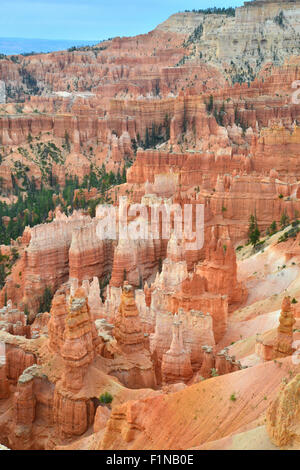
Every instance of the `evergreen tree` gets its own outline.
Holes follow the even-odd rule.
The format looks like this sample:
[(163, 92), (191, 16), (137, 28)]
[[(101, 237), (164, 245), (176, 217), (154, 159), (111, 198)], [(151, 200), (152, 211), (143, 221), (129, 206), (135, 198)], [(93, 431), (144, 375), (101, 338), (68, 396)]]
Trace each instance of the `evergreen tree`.
[(248, 232), (249, 242), (254, 246), (256, 246), (257, 242), (258, 242), (260, 237), (260, 233), (257, 222), (256, 215), (251, 215), (250, 218), (249, 223), (249, 227)]
[(207, 105), (207, 110), (208, 112), (212, 112), (213, 108), (213, 95), (210, 95), (209, 99), (209, 103)]
[(289, 222), (289, 218), (286, 212), (286, 211), (285, 209), (281, 216), (280, 223), (281, 228), (284, 228), (289, 225), (290, 221)]
[(48, 312), (50, 312), (52, 299), (53, 297), (51, 290), (48, 286), (46, 286), (42, 297), (40, 300), (39, 309), (39, 313)]
[(150, 147), (149, 132), (148, 128), (146, 128), (145, 137), (145, 147), (146, 149)]

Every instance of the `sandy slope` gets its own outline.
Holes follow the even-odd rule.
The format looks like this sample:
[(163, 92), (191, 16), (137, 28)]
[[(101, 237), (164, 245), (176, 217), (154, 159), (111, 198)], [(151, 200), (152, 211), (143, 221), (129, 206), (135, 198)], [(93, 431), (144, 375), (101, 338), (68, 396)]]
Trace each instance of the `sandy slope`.
[[(290, 380), (296, 368), (291, 362), (291, 357), (276, 363), (272, 362), (265, 363), (230, 374), (212, 378), (189, 387), (179, 392), (165, 396), (161, 395), (156, 397), (126, 403), (118, 408), (118, 416), (112, 416), (108, 424), (104, 441), (104, 448), (115, 449), (185, 449), (202, 445), (207, 442), (218, 440), (237, 432), (262, 416), (277, 392), (282, 379)], [(124, 429), (132, 429), (131, 441), (127, 442), (124, 438)], [(232, 401), (231, 396), (236, 399)]]
[(248, 431), (231, 435), (222, 439), (216, 440), (195, 448), (192, 450), (280, 450), (270, 440), (266, 430), (265, 426), (259, 426)]

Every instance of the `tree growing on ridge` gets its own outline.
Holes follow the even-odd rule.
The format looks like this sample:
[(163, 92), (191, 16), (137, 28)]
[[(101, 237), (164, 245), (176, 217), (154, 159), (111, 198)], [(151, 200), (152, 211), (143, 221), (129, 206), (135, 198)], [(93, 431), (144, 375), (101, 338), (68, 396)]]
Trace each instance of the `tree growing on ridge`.
[(258, 242), (260, 237), (260, 233), (257, 222), (256, 214), (250, 216), (248, 234), (249, 242), (255, 247)]

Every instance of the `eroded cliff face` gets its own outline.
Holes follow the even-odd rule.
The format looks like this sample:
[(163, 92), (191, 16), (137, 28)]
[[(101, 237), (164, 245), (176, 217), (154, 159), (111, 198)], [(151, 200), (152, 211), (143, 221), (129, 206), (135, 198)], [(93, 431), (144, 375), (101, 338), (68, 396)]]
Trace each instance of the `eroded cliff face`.
[(178, 33), (188, 33), (189, 37), (185, 42), (186, 47), (192, 47), (192, 52), (188, 51), (185, 58), (186, 63), (202, 60), (211, 63), (216, 64), (226, 72), (230, 78), (237, 82), (244, 79), (252, 81), (263, 64), (267, 62), (282, 63), (286, 57), (298, 54), (299, 42), (298, 34), (300, 29), (299, 2), (262, 1), (244, 2), (244, 6), (236, 8), (234, 17), (230, 14), (224, 15), (186, 12), (173, 15), (156, 29), (160, 31)]
[[(14, 335), (5, 331), (0, 331), (1, 343), (4, 347), (4, 355), (1, 359), (1, 386), (0, 390), (1, 409), (6, 411), (0, 418), (0, 431), (1, 441), (7, 443), (12, 449), (53, 449), (56, 445), (70, 442), (76, 436), (80, 436), (93, 426), (97, 407), (105, 406), (100, 399), (101, 392), (111, 393), (114, 400), (120, 392), (127, 390), (121, 383), (131, 388), (154, 387), (156, 382), (149, 352), (144, 348), (144, 336), (140, 330), (138, 338), (133, 334), (126, 317), (136, 326), (138, 315), (132, 294), (121, 302), (122, 316), (124, 324), (122, 339), (116, 333), (116, 341), (111, 336), (109, 340), (103, 329), (97, 330), (91, 314), (85, 288), (81, 287), (72, 292), (67, 283), (57, 293), (54, 298), (46, 330), (40, 330), (38, 335), (31, 339)], [(98, 411), (96, 428), (100, 427), (100, 413)], [(101, 414), (106, 416), (105, 424), (110, 414), (108, 409)], [(123, 351), (124, 344), (131, 346)], [(127, 287), (124, 287), (124, 297), (126, 297)], [(150, 389), (141, 393), (151, 393)]]
[(40, 301), (46, 288), (49, 288), (53, 294), (60, 285), (69, 279), (69, 252), (72, 238), (72, 234), (75, 229), (91, 222), (90, 217), (75, 212), (69, 218), (63, 214), (58, 213), (55, 219), (52, 223), (38, 225), (30, 229), (30, 236), (29, 240), (24, 240), (24, 250), (20, 260), (14, 265), (11, 276), (8, 277), (5, 287), (1, 292), (1, 300), (2, 306), (5, 302), (5, 297), (11, 298), (15, 304), (19, 305), (23, 308), (27, 307), (28, 311), (32, 311), (37, 313)]
[[(66, 215), (58, 208), (48, 213), (46, 223), (26, 228), (22, 236), (1, 248), (1, 261), (12, 263), (1, 281), (0, 308), (0, 442), (12, 449), (49, 449), (80, 448), (107, 449), (152, 449), (222, 448), (249, 440), (247, 432), (263, 433), (262, 446), (299, 446), (298, 360), (300, 277), (299, 222), (300, 200), (299, 133), (300, 109), (291, 84), (299, 79), (299, 2), (256, 1), (235, 10), (235, 16), (197, 13), (178, 13), (150, 33), (132, 38), (115, 38), (92, 48), (0, 60), (0, 79), (11, 84), (0, 110), (1, 157), (0, 162), (1, 202), (16, 201), (15, 186), (26, 180), (22, 171), (40, 187), (55, 180), (59, 186), (52, 198), (62, 200), (67, 178), (77, 175), (81, 183), (92, 171), (120, 173), (125, 166), (126, 182), (104, 190), (97, 182), (76, 190)], [(187, 234), (182, 238), (176, 232), (175, 216), (171, 215), (169, 236), (163, 237), (166, 221), (160, 218), (150, 224), (148, 217), (153, 206), (160, 210), (174, 203), (180, 211), (187, 203), (192, 207), (191, 226), (195, 230), (197, 205), (204, 205), (204, 242), (190, 246)], [(103, 222), (102, 204), (90, 211), (72, 209), (81, 197), (96, 206), (101, 201), (112, 201), (116, 215), (116, 235), (110, 239), (99, 236), (99, 224)], [(129, 204), (125, 209), (130, 230), (140, 225), (149, 237), (123, 238), (119, 224), (124, 196)], [(248, 243), (250, 217), (255, 217), (262, 241), (254, 247)], [(54, 298), (45, 308), (41, 301), (45, 292)], [(19, 220), (2, 217), (3, 228)], [(133, 203), (142, 204), (143, 210), (129, 211)], [(22, 103), (17, 102), (28, 90), (32, 94)], [(282, 383), (293, 379), (276, 397)]]
[[(147, 140), (146, 135), (154, 132), (160, 144), (170, 139), (168, 150), (178, 151), (188, 141), (190, 148), (198, 150), (217, 150), (217, 160), (224, 160), (225, 155), (239, 155), (241, 165), (253, 170), (266, 161), (264, 157), (250, 162), (243, 157), (253, 153), (249, 145), (258, 143), (260, 127), (268, 127), (272, 119), (283, 119), (289, 126), (298, 116), (298, 108), (282, 94), (283, 90), (292, 93), (291, 83), (299, 78), (298, 68), (294, 61), (298, 52), (299, 2), (250, 2), (236, 9), (235, 16), (195, 13), (178, 13), (150, 33), (132, 38), (115, 38), (94, 47), (25, 57), (19, 55), (14, 62), (8, 57), (0, 61), (0, 78), (10, 83), (8, 98), (11, 102), (1, 107), (0, 136), (4, 151), (0, 172), (7, 188), (11, 190), (10, 172), (16, 161), (25, 163), (39, 185), (43, 176), (27, 142), (28, 136), (40, 137), (42, 142), (51, 137), (60, 148), (67, 133), (71, 146), (69, 154), (65, 153), (65, 162), (72, 172), (82, 178), (89, 172), (90, 162), (99, 166), (103, 163), (116, 172), (125, 159), (133, 159), (136, 145)], [(51, 169), (63, 186), (66, 175), (63, 165), (57, 164)], [(210, 116), (205, 112), (211, 92), (214, 98)], [(274, 157), (267, 144), (263, 151)], [(26, 99), (24, 105), (17, 102), (24, 95)], [(220, 125), (225, 125), (227, 133), (217, 125), (215, 117)], [(235, 144), (240, 146), (239, 152), (232, 151)], [(276, 167), (276, 160), (270, 161), (270, 168)], [(274, 151), (283, 152), (277, 145)], [(88, 155), (91, 147), (94, 154)], [(293, 148), (292, 143), (283, 142)], [(246, 137), (242, 131), (246, 127)], [(248, 145), (249, 152), (243, 148)]]

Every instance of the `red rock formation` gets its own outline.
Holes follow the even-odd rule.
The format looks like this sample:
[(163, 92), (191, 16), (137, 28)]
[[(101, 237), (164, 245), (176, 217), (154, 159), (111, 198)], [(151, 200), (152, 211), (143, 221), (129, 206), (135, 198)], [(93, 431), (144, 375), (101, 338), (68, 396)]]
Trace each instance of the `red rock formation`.
[(94, 219), (91, 223), (77, 228), (73, 231), (72, 240), (69, 253), (69, 272), (70, 278), (77, 278), (80, 282), (85, 279), (92, 280), (94, 276), (101, 278), (105, 276), (111, 269), (112, 257), (112, 246), (110, 240), (102, 240), (98, 237), (96, 232), (98, 220)]
[(171, 345), (170, 349), (163, 355), (161, 367), (162, 381), (165, 384), (169, 383), (186, 382), (192, 377), (193, 373), (191, 365), (190, 357), (190, 353), (186, 351), (184, 347), (182, 331), (181, 326), (181, 322), (176, 318), (174, 318), (173, 327), (173, 333)]
[(80, 436), (91, 426), (94, 420), (94, 406), (92, 400), (85, 398), (80, 399), (72, 398), (69, 396), (64, 396), (59, 390), (55, 390), (53, 404), (53, 417), (57, 431), (62, 438), (69, 438), (72, 436)]
[(121, 287), (125, 279), (134, 286), (137, 287), (144, 281), (152, 277), (155, 270), (158, 267), (159, 259), (163, 258), (166, 247), (166, 241), (159, 239), (156, 240), (149, 236), (148, 238), (132, 239), (130, 233), (135, 232), (135, 227), (139, 226), (146, 227), (150, 232), (150, 227), (148, 227), (147, 222), (144, 218), (138, 218), (128, 222), (128, 237), (120, 236), (119, 240), (114, 252), (113, 265), (110, 286)]
[(99, 343), (94, 323), (92, 322), (86, 297), (83, 289), (77, 289), (75, 296), (70, 298), (68, 308), (68, 312), (65, 321), (65, 328), (63, 336), (63, 342), (60, 353), (64, 361), (65, 368), (64, 375), (64, 386), (71, 390), (78, 390), (83, 387), (84, 377), (89, 364), (93, 361), (95, 351), (94, 347)]
[(110, 416), (111, 412), (108, 407), (104, 406), (98, 406), (96, 412), (94, 422), (94, 431), (95, 433), (105, 428), (107, 422)]
[(125, 282), (124, 284), (119, 311), (115, 323), (114, 335), (122, 350), (126, 353), (135, 352), (144, 348), (144, 336), (138, 310), (137, 309), (134, 298), (134, 292), (132, 286)]
[[(49, 438), (47, 434), (39, 434), (46, 424), (49, 430), (53, 422), (52, 418), (53, 406), (53, 387), (48, 380), (47, 376), (43, 374), (40, 366), (35, 365), (26, 369), (19, 378), (16, 391), (14, 395), (13, 418), (9, 440), (10, 446), (14, 449), (36, 449), (36, 441), (39, 440), (39, 446), (44, 449)], [(39, 425), (36, 427), (36, 422)]]
[[(209, 344), (213, 347), (215, 343), (212, 322), (212, 318), (209, 314), (205, 315), (201, 312), (196, 310), (184, 311), (181, 309), (179, 310), (182, 332), (183, 342), (185, 350), (188, 354), (190, 362), (194, 372), (198, 371), (203, 361), (203, 356), (201, 346)], [(172, 341), (172, 326), (174, 319), (173, 313), (164, 313), (157, 312), (156, 317), (155, 332), (150, 335), (150, 348), (155, 365), (157, 378), (161, 382), (161, 374), (162, 362), (164, 355), (170, 348)]]
[[(135, 160), (127, 172), (127, 183), (112, 188), (107, 192), (118, 209), (122, 195), (130, 195), (130, 202), (143, 203), (148, 215), (152, 204), (176, 203), (182, 208), (187, 204), (204, 206), (204, 247), (188, 250), (186, 240), (181, 241), (172, 234), (169, 240), (157, 239), (124, 240), (118, 230), (116, 241), (98, 239), (96, 231), (100, 210), (93, 219), (78, 212), (68, 217), (55, 210), (48, 213), (47, 224), (25, 229), (24, 235), (0, 252), (11, 255), (12, 247), (17, 247), (20, 257), (14, 264), (0, 295), (0, 306), (9, 297), (13, 302), (0, 311), (0, 339), (5, 345), (5, 366), (0, 361), (0, 439), (14, 449), (51, 449), (58, 445), (109, 448), (139, 448), (149, 445), (153, 447), (188, 448), (204, 444), (217, 445), (215, 439), (231, 438), (261, 417), (266, 408), (265, 392), (271, 393), (291, 369), (293, 336), (294, 312), (289, 300), (284, 299), (278, 331), (267, 331), (257, 339), (256, 353), (266, 361), (247, 373), (235, 357), (229, 355), (224, 341), (240, 327), (244, 331), (248, 310), (234, 311), (246, 301), (247, 290), (239, 280), (234, 245), (247, 237), (249, 218), (255, 213), (261, 234), (285, 212), (292, 221), (300, 210), (299, 126), (300, 106), (291, 100), (291, 83), (299, 78), (299, 58), (290, 59), (280, 66), (264, 65), (261, 75), (250, 83), (230, 85), (222, 71), (226, 60), (216, 68), (199, 58), (198, 40), (189, 46), (188, 36), (203, 19), (203, 14), (191, 14), (190, 30), (181, 32), (176, 18), (146, 35), (105, 41), (96, 47), (0, 60), (0, 75), (24, 103), (3, 103), (0, 120), (2, 202), (14, 202), (11, 176), (17, 161), (29, 166), (28, 177), (34, 176), (38, 189), (42, 181), (42, 166), (33, 161), (29, 135), (39, 143), (53, 141), (62, 151), (64, 164), (52, 164), (52, 172), (62, 189), (67, 175), (77, 175), (80, 181), (94, 168), (117, 172)], [(298, 381), (287, 387), (270, 408), (267, 427), (276, 445), (298, 445)], [(46, 286), (54, 295), (50, 313), (39, 314), (29, 328), (22, 310), (27, 307), (33, 320)], [(235, 22), (223, 15), (211, 15), (205, 21), (203, 37), (211, 42), (213, 22)], [(285, 245), (286, 260), (298, 257), (300, 236)], [(250, 338), (233, 345), (238, 358), (249, 352), (254, 342)], [(106, 407), (98, 406), (98, 396), (108, 390), (113, 394), (112, 413)], [(37, 81), (41, 94), (29, 97), (25, 71)], [(237, 404), (222, 402), (224, 393), (238, 393)], [(218, 48), (218, 62), (230, 48), (225, 40)], [(85, 201), (97, 198), (97, 189), (83, 190)], [(250, 315), (259, 315), (265, 304), (250, 305)], [(128, 218), (130, 227), (145, 220), (141, 215)], [(111, 275), (110, 285), (100, 291), (99, 283)], [(156, 432), (162, 416), (169, 427)], [(3, 216), (4, 227), (18, 220)], [(285, 29), (269, 20), (271, 31)], [(298, 295), (298, 283), (290, 286), (293, 295)], [(189, 419), (188, 429), (182, 417), (183, 408)], [(141, 393), (158, 397), (140, 400)], [(69, 151), (63, 146), (67, 134), (70, 145)], [(254, 354), (244, 361), (260, 361)], [(164, 222), (157, 221), (156, 226), (161, 232)], [(278, 300), (271, 298), (268, 305), (277, 305)], [(233, 372), (231, 380), (220, 377)], [(211, 377), (203, 389), (200, 382)], [(256, 7), (248, 4), (243, 11)], [(242, 13), (236, 14), (240, 25)]]
[[(41, 297), (46, 286), (54, 290), (68, 279), (69, 269), (68, 260), (70, 259), (68, 254), (73, 231), (76, 227), (81, 226), (88, 222), (90, 219), (75, 213), (69, 218), (63, 215), (58, 216), (51, 224), (37, 226), (32, 229), (30, 245), (26, 251), (25, 283), (24, 290), (24, 303), (32, 308), (36, 308), (37, 296)], [(34, 284), (35, 296), (32, 296), (32, 290)]]
[(283, 297), (281, 311), (279, 319), (279, 325), (277, 329), (268, 331), (261, 335), (258, 335), (256, 339), (256, 345), (255, 350), (257, 355), (264, 361), (270, 361), (270, 360), (282, 357), (290, 356), (296, 351), (293, 347), (294, 337), (294, 326), (296, 322), (295, 313), (295, 309), (291, 302), (290, 296)]
[(50, 319), (48, 324), (49, 340), (49, 348), (56, 353), (60, 353), (63, 343), (64, 339), (65, 321), (67, 314), (67, 306), (66, 295), (65, 290), (58, 290), (52, 301), (52, 305), (50, 315)]
[(31, 352), (24, 350), (16, 345), (8, 343), (6, 343), (6, 359), (7, 375), (8, 379), (12, 381), (13, 383), (17, 383), (19, 377), (23, 372), (27, 368), (31, 366), (36, 363), (36, 358)]
[(183, 323), (183, 335), (185, 347), (189, 352), (192, 367), (194, 371), (199, 370), (203, 360), (203, 356), (201, 346), (204, 345), (209, 345), (213, 346), (215, 342), (213, 330), (213, 320), (211, 315), (207, 314), (205, 315), (202, 311), (192, 310), (185, 312), (181, 312), (180, 318)]
[(11, 300), (7, 300), (7, 306), (3, 307), (0, 311), (0, 315), (1, 329), (6, 331), (14, 335), (30, 337), (30, 327), (27, 323), (27, 319), (25, 314), (17, 309), (13, 309)]
[(214, 228), (211, 235), (207, 248), (205, 261), (196, 266), (196, 273), (206, 279), (206, 289), (209, 293), (227, 295), (229, 305), (232, 308), (242, 303), (247, 298), (247, 292), (245, 287), (237, 281), (237, 268), (235, 252), (229, 237), (222, 236), (217, 239)]
[(212, 325), (214, 337), (217, 343), (225, 333), (227, 328), (228, 306), (228, 299), (226, 295), (216, 294), (205, 291), (206, 283), (205, 278), (201, 278), (198, 274), (193, 274), (183, 281), (178, 292), (176, 294), (172, 294), (169, 299), (169, 306), (171, 311), (174, 312), (180, 308), (184, 309), (185, 311), (196, 310), (207, 312), (212, 318)]
[(9, 384), (7, 376), (6, 365), (5, 358), (0, 358), (0, 399), (3, 399), (8, 398), (10, 392), (9, 391)]
[(95, 320), (101, 316), (102, 316), (103, 308), (102, 300), (100, 295), (101, 293), (99, 283), (99, 281), (97, 277), (93, 277), (93, 279), (89, 286), (88, 297), (88, 302), (91, 314), (93, 319)]
[(200, 369), (200, 373), (201, 377), (206, 378), (208, 378), (212, 376), (212, 371), (215, 367), (215, 359), (212, 347), (208, 346), (202, 346), (203, 352), (203, 360), (202, 365)]
[(48, 334), (48, 324), (50, 320), (51, 316), (48, 312), (44, 312), (37, 315), (34, 321), (30, 326), (30, 330), (31, 338), (36, 338), (40, 336), (42, 334)]
[(156, 381), (153, 364), (151, 360), (149, 351), (146, 348), (147, 343), (138, 310), (135, 302), (133, 287), (127, 283), (124, 283), (120, 306), (116, 315), (114, 328), (112, 332), (116, 340), (116, 344), (111, 343), (110, 352), (113, 356), (113, 360), (109, 363), (109, 374), (115, 376), (125, 385), (130, 388), (148, 387), (152, 388), (156, 386)]
[[(32, 425), (35, 419), (35, 413), (36, 401), (34, 396), (33, 387), (33, 380), (34, 376), (30, 372), (30, 368), (25, 370), (18, 380), (18, 386), (14, 396), (14, 420), (17, 427), (22, 427), (26, 429), (25, 433), (30, 433)], [(24, 444), (24, 436), (21, 443)]]
[(279, 320), (279, 325), (277, 331), (277, 340), (274, 346), (274, 356), (279, 357), (284, 357), (292, 354), (294, 350), (292, 346), (293, 340), (293, 327), (296, 322), (293, 309), (292, 310), (291, 302), (289, 297), (286, 297), (283, 299), (281, 312)]
[[(53, 293), (62, 283), (67, 281), (69, 276), (69, 249), (71, 244), (72, 234), (75, 228), (82, 226), (90, 222), (90, 218), (82, 215), (76, 211), (69, 217), (58, 212), (55, 220), (48, 224), (38, 225), (30, 229), (31, 233), (30, 242), (22, 258), (23, 266), (16, 266), (17, 271), (15, 276), (8, 279), (1, 293), (1, 297), (4, 298), (5, 292), (14, 301), (24, 308), (24, 304), (30, 312), (37, 312), (41, 298), (42, 298), (46, 287), (50, 288)], [(22, 285), (18, 287), (18, 282), (20, 282), (19, 272), (22, 272)]]

